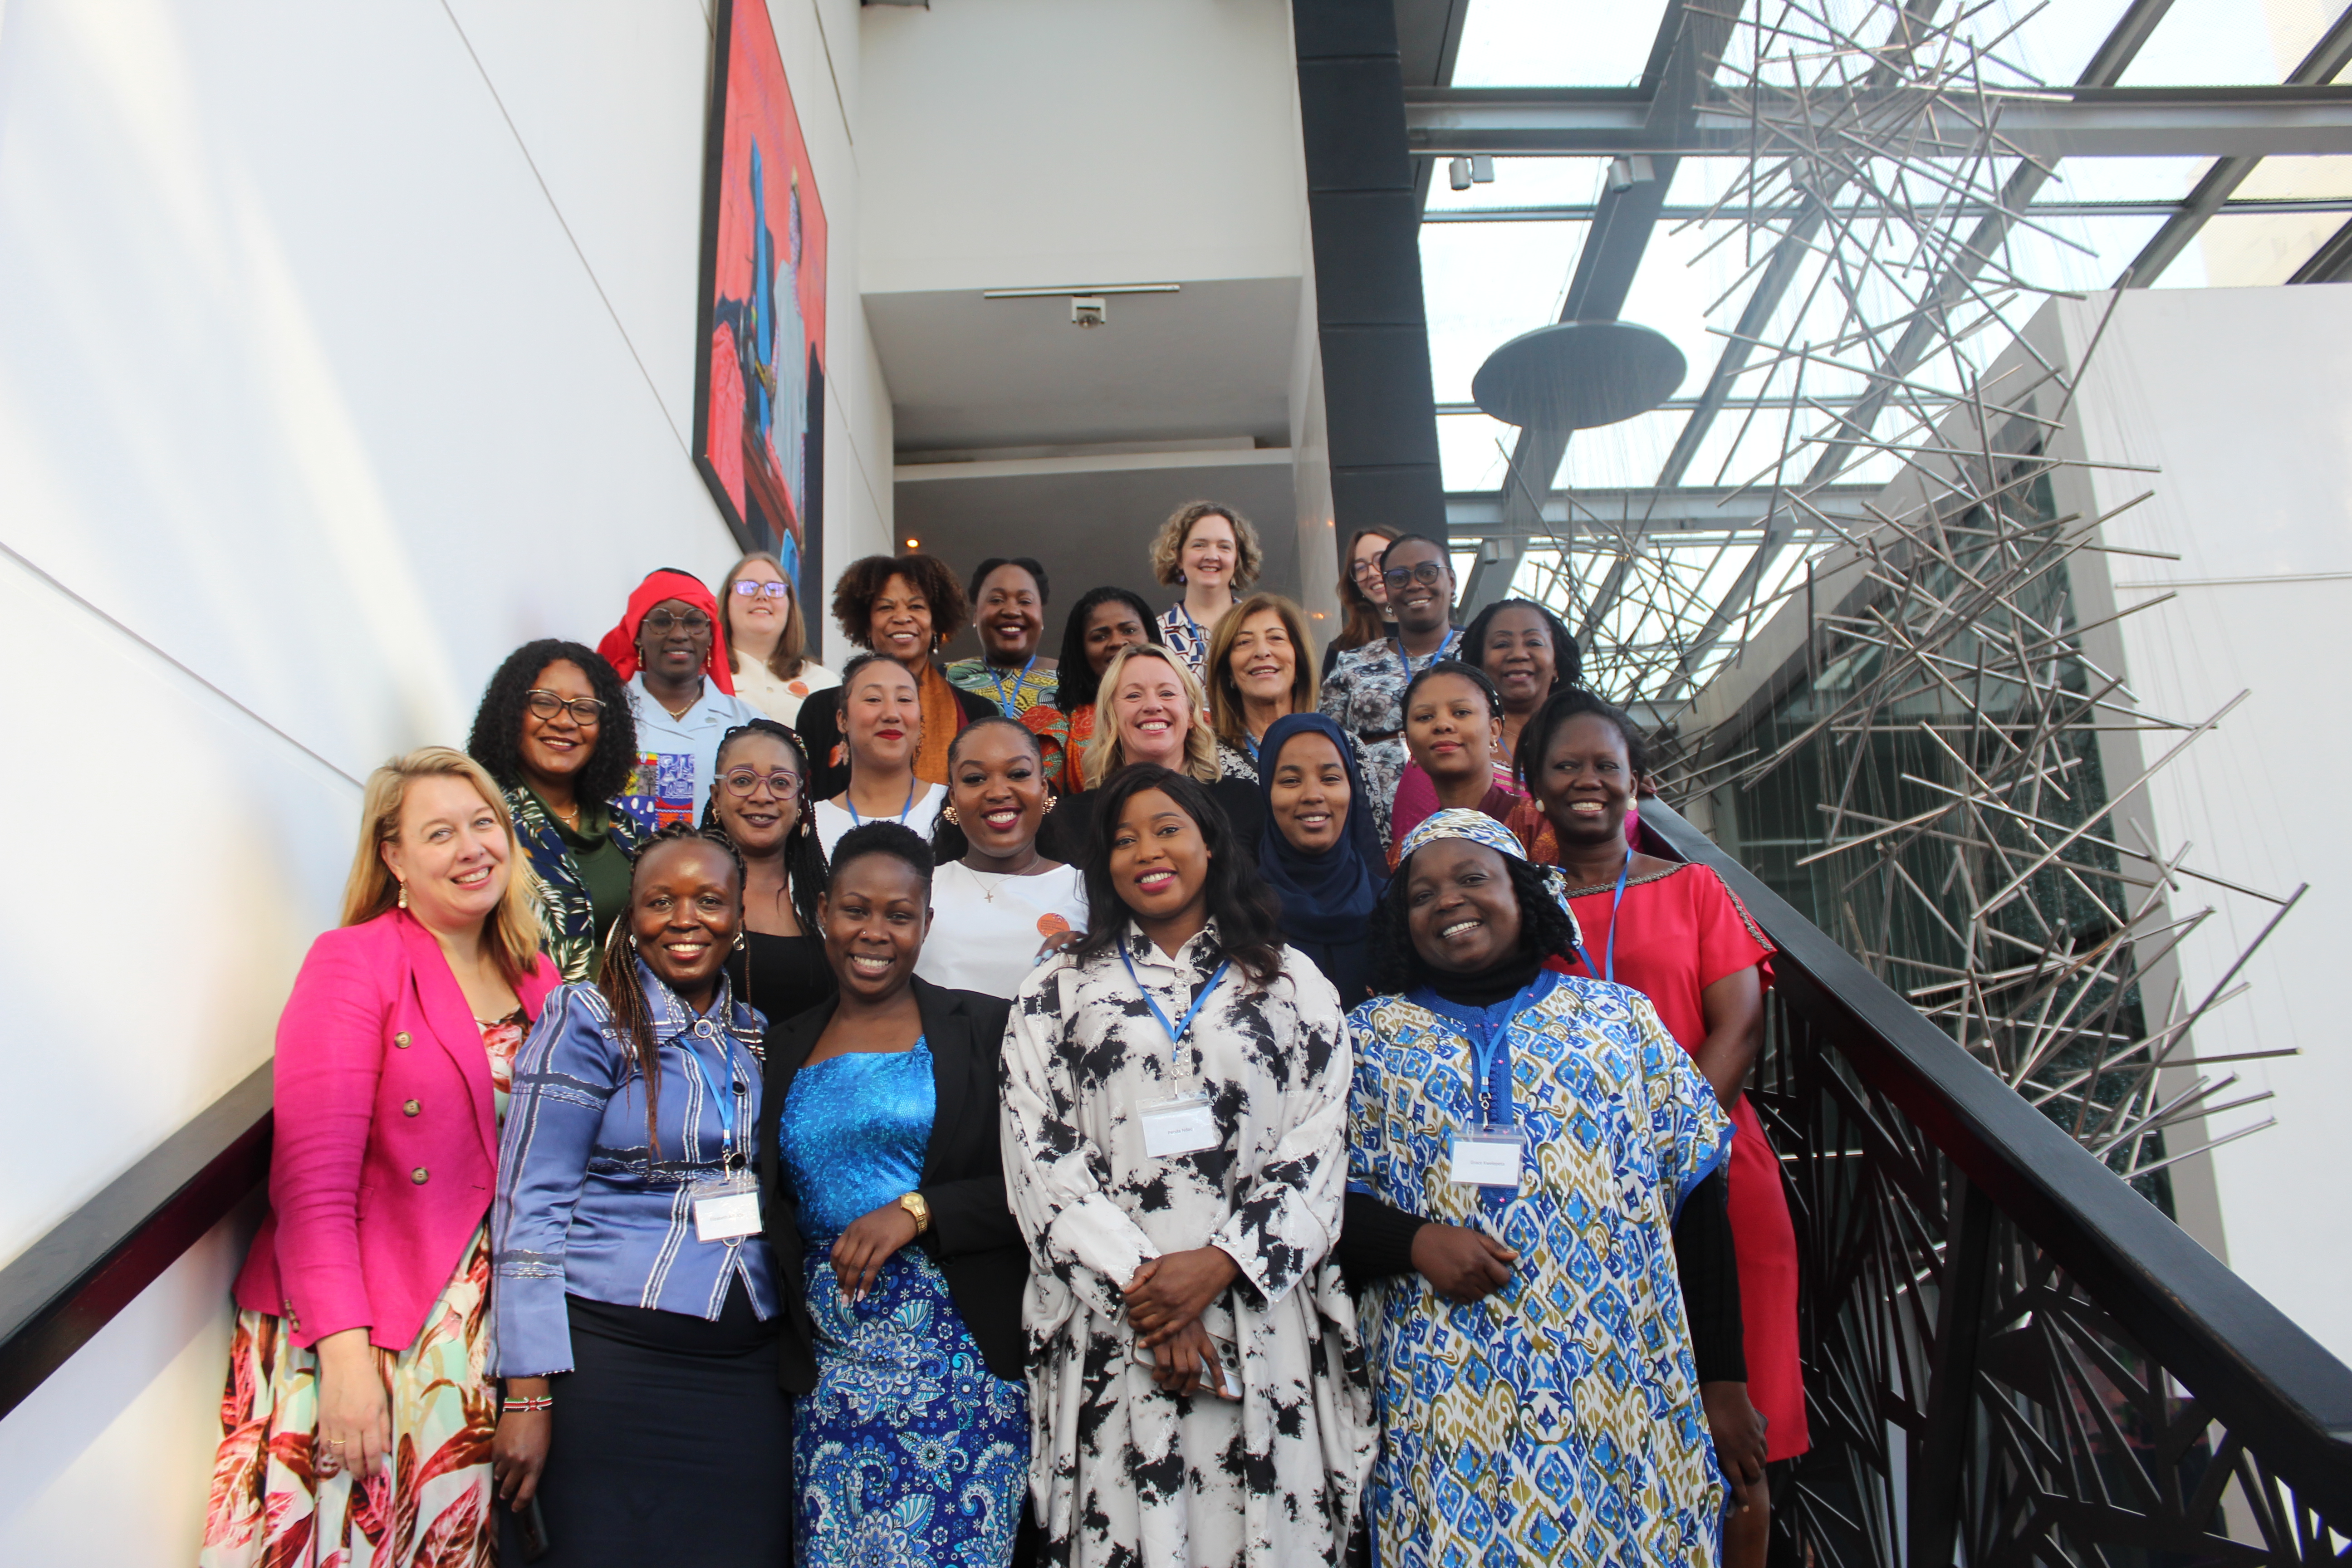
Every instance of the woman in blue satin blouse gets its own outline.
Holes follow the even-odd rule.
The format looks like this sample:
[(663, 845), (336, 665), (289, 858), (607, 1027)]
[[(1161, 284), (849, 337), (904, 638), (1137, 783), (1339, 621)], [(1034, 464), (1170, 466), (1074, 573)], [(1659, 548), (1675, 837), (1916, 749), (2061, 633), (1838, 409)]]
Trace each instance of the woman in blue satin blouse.
[(770, 1029), (762, 1147), (767, 1226), (785, 1290), (781, 1374), (797, 1399), (793, 1449), (799, 1568), (887, 1563), (897, 1568), (1000, 1568), (1013, 1561), (1024, 1511), (1030, 1444), (1020, 1315), (1030, 1263), (1005, 1195), (996, 1091), (1009, 1005), (1004, 999), (935, 986), (914, 974), (929, 921), (930, 851), (911, 830), (885, 821), (853, 829), (837, 845), (818, 916), (827, 957), (839, 979), (838, 996)]

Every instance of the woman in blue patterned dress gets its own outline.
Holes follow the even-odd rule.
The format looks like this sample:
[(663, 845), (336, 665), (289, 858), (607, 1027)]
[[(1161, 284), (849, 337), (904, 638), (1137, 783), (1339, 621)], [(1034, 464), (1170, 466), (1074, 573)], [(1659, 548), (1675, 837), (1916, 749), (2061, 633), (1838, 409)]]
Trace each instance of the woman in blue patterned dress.
[(1547, 872), (1529, 866), (1511, 834), (1482, 812), (1436, 812), (1404, 840), (1399, 870), (1373, 925), (1384, 991), (1349, 1016), (1358, 1058), (1351, 1100), (1350, 1189), (1339, 1255), (1353, 1278), (1375, 1280), (1363, 1303), (1369, 1355), (1385, 1436), (1369, 1495), (1379, 1562), (1388, 1568), (1460, 1563), (1713, 1568), (1719, 1559), (1726, 1463), (1760, 1456), (1761, 1433), (1746, 1409), (1737, 1283), (1721, 1173), (1731, 1130), (1706, 1082), (1637, 992), (1545, 969), (1544, 959), (1576, 949), (1576, 924)]
[(886, 821), (853, 829), (838, 844), (817, 920), (840, 992), (814, 1009), (771, 1026), (767, 1044), (766, 1229), (787, 1289), (781, 1377), (799, 1398), (794, 1421), (795, 1537), (799, 1567), (1004, 1568), (1023, 1519), (1030, 1444), (1019, 1317), (1029, 1258), (1007, 1205), (995, 1107), (1006, 1001), (934, 986), (914, 975), (929, 922), (930, 851), (909, 829)]

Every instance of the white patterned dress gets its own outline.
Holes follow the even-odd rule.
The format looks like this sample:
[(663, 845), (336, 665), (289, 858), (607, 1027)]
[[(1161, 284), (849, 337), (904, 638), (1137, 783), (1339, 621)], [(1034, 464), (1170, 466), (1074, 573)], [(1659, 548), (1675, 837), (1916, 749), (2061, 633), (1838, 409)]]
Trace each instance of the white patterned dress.
[(1682, 1199), (1729, 1155), (1730, 1124), (1689, 1057), (1665, 1031), (1648, 1000), (1625, 987), (1542, 972), (1533, 986), (1486, 1013), (1475, 1026), (1507, 1028), (1511, 1108), (1527, 1143), (1519, 1190), (1464, 1185), (1449, 1179), (1450, 1134), (1477, 1121), (1476, 1068), (1459, 1010), (1427, 997), (1374, 997), (1349, 1017), (1358, 1053), (1350, 1130), (1351, 1185), (1429, 1221), (1475, 1227), (1519, 1252), (1514, 1280), (1475, 1305), (1443, 1299), (1418, 1272), (1383, 1279), (1364, 1297), (1370, 1360), (1385, 1437), (1368, 1500), (1381, 1568), (1507, 1564), (1538, 1568), (1712, 1568), (1719, 1561), (1724, 1486), (1702, 1407), (1670, 1230)]
[[(1024, 1317), (1028, 1337), (1033, 1492), (1049, 1563), (1103, 1568), (1292, 1568), (1337, 1561), (1353, 1518), (1375, 1440), (1353, 1310), (1330, 1256), (1341, 1215), (1349, 1042), (1336, 993), (1306, 956), (1284, 948), (1284, 972), (1263, 988), (1233, 965), (1201, 1006), (1176, 1054), (1138, 983), (1171, 1020), (1181, 1020), (1224, 960), (1213, 922), (1171, 960), (1131, 923), (1115, 951), (1082, 963), (1059, 956), (1031, 974), (1015, 999), (1003, 1055), (1005, 1163), (1012, 1206), (1027, 1237), (1034, 1264)], [(1148, 1258), (1209, 1245), (1228, 1251), (1242, 1270), (1234, 1287), (1203, 1314), (1203, 1326), (1237, 1348), (1242, 1398), (1165, 1394), (1138, 1361), (1120, 1291)], [(1155, 1159), (1146, 1152), (1140, 1107), (1197, 1085), (1208, 1094), (1219, 1142), (1200, 1152)]]

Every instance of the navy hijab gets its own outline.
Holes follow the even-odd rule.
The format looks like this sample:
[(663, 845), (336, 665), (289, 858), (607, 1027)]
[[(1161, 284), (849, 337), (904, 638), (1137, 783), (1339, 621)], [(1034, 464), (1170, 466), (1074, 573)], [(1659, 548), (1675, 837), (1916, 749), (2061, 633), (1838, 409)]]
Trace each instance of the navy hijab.
[[(1283, 933), (1318, 963), (1351, 1006), (1367, 993), (1370, 918), (1386, 887), (1385, 856), (1373, 823), (1372, 805), (1344, 730), (1320, 712), (1285, 716), (1270, 725), (1259, 748), (1258, 772), (1266, 816), (1258, 847), (1258, 868), (1280, 900)], [(1307, 733), (1321, 734), (1335, 746), (1346, 773), (1350, 797), (1342, 837), (1332, 847), (1318, 853), (1293, 847), (1276, 824), (1272, 800), (1273, 779), (1284, 748), (1292, 739)]]

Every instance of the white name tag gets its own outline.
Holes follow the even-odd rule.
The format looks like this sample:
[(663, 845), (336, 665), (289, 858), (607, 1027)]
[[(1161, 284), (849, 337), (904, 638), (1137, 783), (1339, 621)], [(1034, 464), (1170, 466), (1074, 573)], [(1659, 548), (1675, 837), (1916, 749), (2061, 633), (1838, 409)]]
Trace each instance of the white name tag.
[(1474, 1132), (1458, 1132), (1453, 1137), (1450, 1153), (1450, 1178), (1456, 1184), (1517, 1190), (1521, 1183), (1524, 1146), (1522, 1135), (1515, 1130), (1504, 1128), (1486, 1128)]
[(1194, 1094), (1155, 1102), (1142, 1109), (1143, 1131), (1147, 1154), (1153, 1158), (1169, 1158), (1215, 1148), (1220, 1138), (1206, 1094)]
[(756, 1187), (740, 1177), (728, 1183), (711, 1195), (698, 1197), (692, 1205), (698, 1241), (705, 1243), (722, 1242), (759, 1234), (763, 1229), (760, 1200)]

